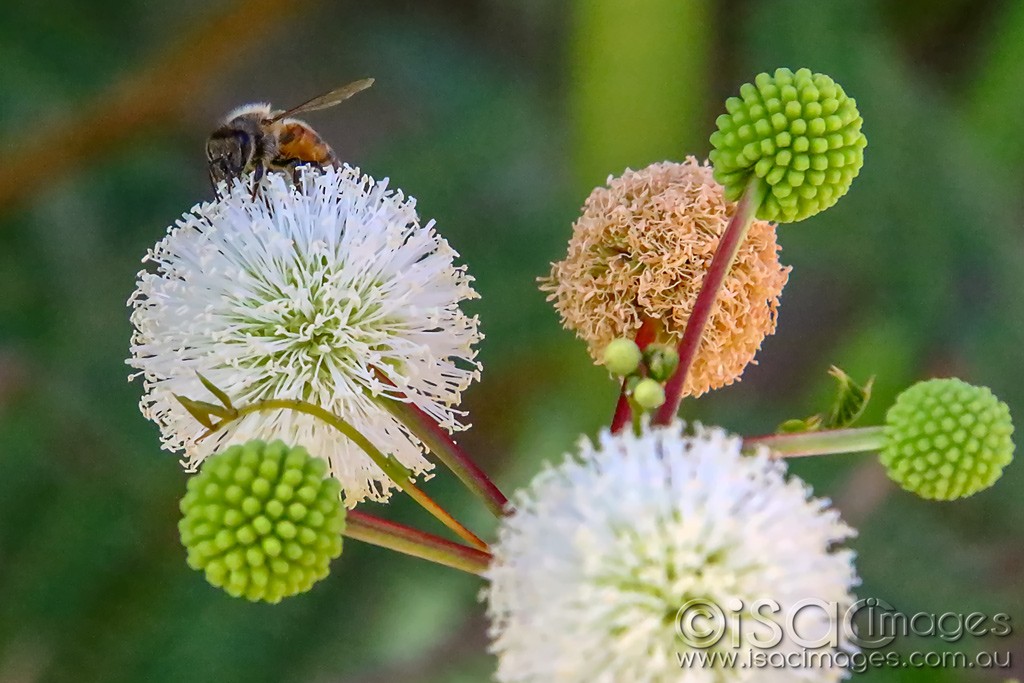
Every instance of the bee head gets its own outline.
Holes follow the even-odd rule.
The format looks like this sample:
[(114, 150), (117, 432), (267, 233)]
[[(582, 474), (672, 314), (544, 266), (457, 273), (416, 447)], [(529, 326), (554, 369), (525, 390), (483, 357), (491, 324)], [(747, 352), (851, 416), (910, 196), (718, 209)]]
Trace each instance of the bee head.
[(225, 127), (214, 132), (207, 141), (206, 150), (211, 179), (215, 186), (222, 180), (228, 180), (239, 176), (251, 166), (255, 152), (253, 137), (249, 132), (240, 129)]

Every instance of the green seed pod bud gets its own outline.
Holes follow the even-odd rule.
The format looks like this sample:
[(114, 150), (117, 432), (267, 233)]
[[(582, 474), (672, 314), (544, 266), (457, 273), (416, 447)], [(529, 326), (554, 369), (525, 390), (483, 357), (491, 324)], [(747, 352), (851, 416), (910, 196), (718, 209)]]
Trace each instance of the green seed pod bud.
[(649, 377), (659, 382), (665, 382), (673, 375), (679, 364), (679, 355), (675, 348), (667, 345), (651, 344), (644, 352), (644, 361)]
[(862, 165), (866, 139), (861, 131), (862, 119), (853, 100), (829, 77), (804, 68), (794, 72), (781, 67), (772, 74), (760, 73), (752, 83), (741, 86), (739, 97), (730, 97), (726, 103), (726, 112), (716, 120), (718, 130), (709, 138), (714, 149), (710, 153), (715, 179), (725, 187), (726, 197), (734, 201), (739, 199), (752, 175), (762, 178), (768, 191), (757, 213), (758, 218), (783, 223), (799, 221), (830, 207), (847, 192)]
[(664, 403), (666, 399), (664, 387), (656, 380), (649, 378), (645, 378), (637, 383), (632, 395), (633, 399), (639, 406), (645, 410), (652, 410), (658, 408)]
[(340, 483), (328, 475), (326, 463), (300, 447), (290, 448), (279, 440), (269, 444), (256, 440), (230, 448), (206, 459), (200, 472), (190, 479), (180, 505), (183, 516), (178, 526), (191, 568), (204, 571), (207, 581), (236, 597), (276, 603), (283, 598), (307, 591), (329, 573), (329, 563), (341, 554), (345, 512), (340, 500)]
[(996, 398), (988, 388), (973, 386), (957, 379), (934, 379), (917, 383), (899, 395), (886, 415), (885, 444), (879, 456), (890, 477), (904, 488), (926, 499), (951, 500), (968, 496), (989, 487), (1000, 477), (1005, 466), (1012, 460), (1014, 449), (1012, 438), (1013, 427), (1008, 406)]
[(634, 341), (626, 338), (618, 338), (609, 343), (605, 348), (602, 361), (605, 366), (612, 374), (623, 377), (636, 373), (643, 355)]

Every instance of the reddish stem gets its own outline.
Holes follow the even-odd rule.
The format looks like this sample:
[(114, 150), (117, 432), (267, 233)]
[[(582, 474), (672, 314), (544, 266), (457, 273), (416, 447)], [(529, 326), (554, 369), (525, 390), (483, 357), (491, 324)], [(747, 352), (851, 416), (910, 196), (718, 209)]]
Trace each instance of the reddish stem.
[(705, 277), (678, 347), (679, 363), (676, 371), (666, 385), (666, 400), (656, 413), (654, 424), (667, 425), (677, 414), (686, 380), (698, 352), (704, 330), (716, 303), (717, 296), (722, 287), (763, 198), (763, 181), (754, 175), (746, 188), (721, 238), (717, 249)]
[(345, 536), (472, 573), (482, 574), (492, 558), (489, 553), (462, 545), (434, 535), (394, 522), (353, 510), (347, 512), (346, 521)]
[[(611, 424), (611, 431), (616, 434), (631, 422), (632, 412), (627, 392), (627, 379), (623, 379), (622, 386)], [(654, 342), (660, 329), (660, 321), (645, 316), (635, 338), (635, 343), (642, 350)]]
[(488, 508), (499, 518), (508, 510), (508, 502), (505, 496), (466, 452), (452, 439), (451, 435), (425, 412), (413, 404), (399, 401), (390, 401), (386, 407), (418, 436), (427, 446), (470, 490), (479, 494)]
[[(499, 518), (510, 510), (506, 497), (467, 453), (452, 439), (451, 435), (426, 413), (412, 403), (387, 398), (377, 403), (381, 405), (413, 432), (442, 463), (450, 469), (470, 491), (478, 495), (493, 514)], [(377, 377), (391, 387), (395, 386), (380, 370), (376, 369)], [(404, 394), (396, 392), (397, 396), (404, 398)]]

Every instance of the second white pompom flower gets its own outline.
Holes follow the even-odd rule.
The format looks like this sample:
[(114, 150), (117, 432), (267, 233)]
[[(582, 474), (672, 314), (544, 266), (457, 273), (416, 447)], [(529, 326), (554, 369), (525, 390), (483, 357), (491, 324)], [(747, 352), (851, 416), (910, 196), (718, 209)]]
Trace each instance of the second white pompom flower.
[(142, 271), (132, 299), (134, 332), (129, 362), (146, 380), (142, 411), (160, 426), (164, 447), (184, 451), (189, 470), (224, 446), (256, 438), (297, 444), (329, 462), (331, 473), (340, 480), (349, 506), (364, 499), (385, 500), (394, 484), (353, 444), (331, 427), (307, 415), (281, 411), (247, 415), (206, 440), (196, 441), (205, 430), (175, 399), (175, 395), (201, 399), (209, 396), (198, 377), (200, 373), (241, 405), (268, 398), (305, 400), (339, 415), (415, 474), (430, 469), (420, 444), (370, 396), (411, 402), (450, 430), (460, 429), (456, 407), (463, 391), (480, 374), (473, 346), (481, 339), (476, 318), (465, 315), (458, 304), (477, 296), (463, 267), (453, 264), (457, 254), (433, 229), (433, 221), (420, 226), (412, 200), (350, 167), (304, 173), (298, 186), (276, 173), (263, 181), (256, 195), (241, 182), (222, 189), (223, 197), (187, 212), (145, 258), (157, 265), (156, 272)]
[[(492, 650), (498, 655), (497, 679), (504, 683), (651, 683), (686, 681), (835, 681), (843, 675), (843, 669), (764, 668), (687, 665), (679, 658), (696, 649), (676, 631), (681, 608), (693, 599), (728, 608), (769, 598), (781, 604), (782, 621), (798, 602), (811, 599), (843, 606), (852, 602), (851, 588), (858, 582), (851, 551), (835, 547), (854, 533), (824, 501), (811, 498), (806, 483), (785, 476), (785, 465), (765, 452), (742, 456), (740, 439), (717, 429), (699, 428), (689, 436), (679, 422), (638, 435), (603, 432), (597, 445), (582, 441), (579, 455), (547, 469), (513, 499), (517, 510), (503, 522), (488, 576), (492, 583), (486, 593), (491, 621)], [(752, 649), (753, 621), (748, 613), (725, 612), (724, 637), (716, 644), (698, 646), (708, 652)], [(799, 612), (800, 630), (818, 637), (831, 626), (822, 611)], [(774, 651), (795, 651), (789, 633)]]

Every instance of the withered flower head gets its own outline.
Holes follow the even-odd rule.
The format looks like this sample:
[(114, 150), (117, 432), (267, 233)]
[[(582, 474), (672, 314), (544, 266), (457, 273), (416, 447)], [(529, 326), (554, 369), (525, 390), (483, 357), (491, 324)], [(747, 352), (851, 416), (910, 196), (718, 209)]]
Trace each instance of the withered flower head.
[[(607, 187), (596, 188), (585, 202), (582, 214), (575, 224), (566, 259), (553, 264), (551, 274), (541, 280), (541, 290), (548, 292), (566, 327), (587, 342), (591, 357), (599, 362), (603, 348), (615, 338), (634, 336), (646, 317), (661, 322), (660, 342), (678, 343), (716, 249), (736, 205), (725, 199), (722, 186), (713, 179), (711, 167), (689, 156), (684, 163), (662, 162), (609, 179)], [(765, 336), (774, 332), (780, 295), (791, 268), (780, 265), (774, 224), (755, 219), (719, 295), (683, 393), (695, 396), (736, 381), (753, 358)]]

